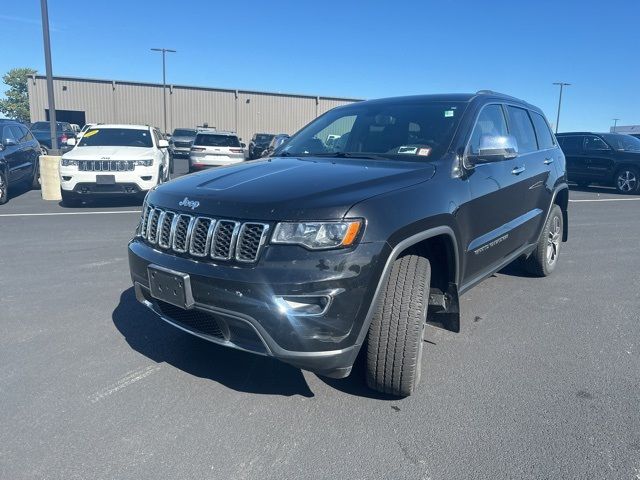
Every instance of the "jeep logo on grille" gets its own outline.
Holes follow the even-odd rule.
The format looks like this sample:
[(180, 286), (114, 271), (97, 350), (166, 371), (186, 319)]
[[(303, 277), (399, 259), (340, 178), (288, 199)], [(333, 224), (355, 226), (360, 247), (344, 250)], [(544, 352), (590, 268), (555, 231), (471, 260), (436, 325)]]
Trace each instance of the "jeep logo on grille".
[(187, 207), (193, 210), (199, 206), (201, 204), (197, 201), (190, 200), (186, 197), (181, 201), (180, 201), (178, 205), (182, 207)]

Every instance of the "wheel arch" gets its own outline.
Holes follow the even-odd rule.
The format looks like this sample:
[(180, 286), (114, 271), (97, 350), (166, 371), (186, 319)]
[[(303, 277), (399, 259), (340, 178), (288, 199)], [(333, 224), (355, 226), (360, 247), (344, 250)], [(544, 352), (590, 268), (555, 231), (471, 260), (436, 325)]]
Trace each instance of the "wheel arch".
[(563, 242), (566, 242), (568, 239), (568, 211), (569, 195), (569, 191), (568, 187), (563, 187), (556, 191), (554, 198), (553, 203), (557, 205), (561, 208), (563, 216)]

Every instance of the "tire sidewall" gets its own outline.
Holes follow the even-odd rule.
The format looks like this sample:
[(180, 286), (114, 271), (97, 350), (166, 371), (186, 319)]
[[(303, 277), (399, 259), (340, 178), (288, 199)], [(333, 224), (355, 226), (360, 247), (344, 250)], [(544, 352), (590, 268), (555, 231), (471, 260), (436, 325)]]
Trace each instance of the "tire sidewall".
[(2, 190), (0, 193), (0, 205), (5, 204), (8, 200), (8, 192), (9, 190), (8, 177), (5, 171), (0, 170), (0, 176), (2, 177), (2, 181), (3, 185)]
[(559, 219), (561, 236), (564, 228), (564, 220), (562, 211), (558, 205), (554, 205), (545, 226), (544, 234), (542, 239), (544, 246), (544, 250), (543, 254), (545, 274), (548, 275), (554, 271), (558, 263), (561, 250), (562, 238), (558, 244), (558, 247), (555, 261), (550, 264), (547, 259), (548, 238), (553, 224), (554, 218), (558, 217)]

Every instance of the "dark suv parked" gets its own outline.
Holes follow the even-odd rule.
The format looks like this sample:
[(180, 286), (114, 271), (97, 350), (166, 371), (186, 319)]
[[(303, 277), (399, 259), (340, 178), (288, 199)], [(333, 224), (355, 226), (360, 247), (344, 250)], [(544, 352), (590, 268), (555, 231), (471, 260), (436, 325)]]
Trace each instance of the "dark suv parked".
[(269, 146), (269, 144), (274, 137), (274, 134), (257, 133), (253, 135), (249, 144), (249, 159), (255, 159), (260, 157), (265, 149)]
[(21, 182), (25, 182), (33, 188), (39, 188), (39, 172), (38, 163), (40, 152), (40, 146), (27, 127), (17, 122), (3, 120), (0, 124), (0, 131), (1, 135), (0, 142), (0, 204), (4, 204), (8, 199), (9, 188)]
[(197, 133), (197, 129), (182, 128), (178, 128), (173, 131), (173, 133), (169, 141), (169, 147), (170, 151), (174, 157), (183, 157), (188, 158), (189, 156), (191, 147), (195, 139)]
[[(41, 146), (41, 153), (46, 156), (52, 148), (50, 125), (49, 120), (32, 123), (31, 130)], [(57, 126), (57, 136), (58, 148), (64, 153), (72, 148), (66, 144), (68, 139), (77, 137), (76, 133), (68, 122), (56, 122)]]
[(425, 322), (454, 331), (461, 329), (458, 296), (517, 258), (535, 275), (548, 276), (556, 268), (562, 241), (567, 239), (567, 189), (564, 157), (540, 109), (518, 99), (488, 91), (471, 94), (417, 96), (368, 101), (335, 108), (303, 128), (270, 157), (183, 177), (152, 190), (147, 196), (137, 233), (129, 245), (129, 264), (137, 298), (172, 325), (219, 344), (274, 357), (298, 367), (336, 378), (347, 377), (362, 346), (365, 350), (367, 383), (373, 388), (394, 395), (411, 395), (420, 378)]
[(558, 141), (566, 157), (568, 178), (579, 185), (584, 186), (594, 183), (610, 186), (615, 186), (619, 192), (626, 194), (640, 193), (640, 139), (624, 134), (612, 133), (568, 132), (557, 135)]

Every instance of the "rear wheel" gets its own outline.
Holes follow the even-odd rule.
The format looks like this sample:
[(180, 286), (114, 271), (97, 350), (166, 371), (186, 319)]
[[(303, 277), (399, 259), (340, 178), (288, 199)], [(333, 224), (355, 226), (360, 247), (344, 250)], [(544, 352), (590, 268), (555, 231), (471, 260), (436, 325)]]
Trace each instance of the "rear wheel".
[(426, 258), (416, 255), (405, 255), (394, 262), (389, 279), (377, 306), (369, 331), (367, 341), (367, 359), (366, 376), (368, 386), (377, 391), (398, 396), (407, 396), (413, 394), (421, 376), (421, 361), (423, 346), (423, 336), (428, 305), (430, 278), (430, 264)]
[(525, 269), (531, 274), (542, 277), (550, 275), (554, 270), (557, 264), (561, 246), (563, 233), (563, 213), (559, 206), (554, 204), (546, 223), (535, 250), (524, 262)]
[(6, 174), (5, 172), (0, 171), (0, 205), (5, 204), (8, 200), (8, 186)]
[(640, 192), (640, 174), (637, 169), (630, 167), (624, 167), (616, 173), (615, 182), (615, 186), (620, 193), (627, 194), (632, 194)]
[(34, 189), (39, 189), (41, 184), (40, 176), (39, 159), (36, 159), (34, 164), (33, 173), (31, 181), (31, 188)]

